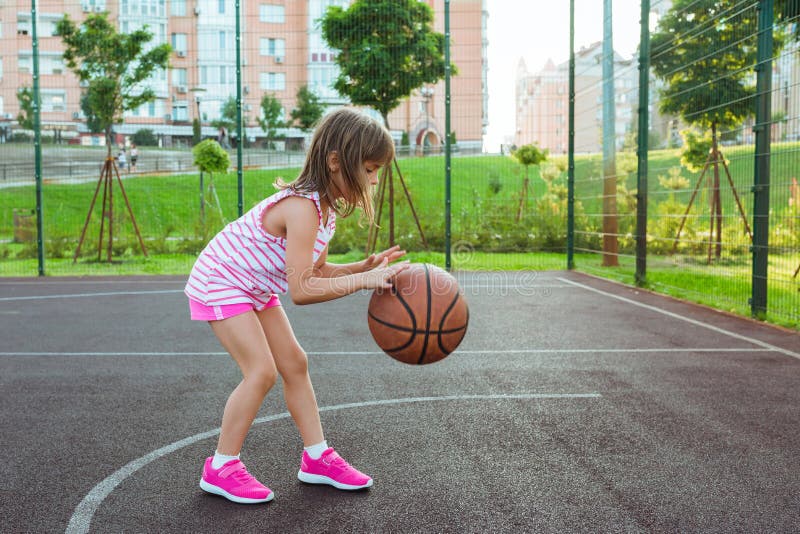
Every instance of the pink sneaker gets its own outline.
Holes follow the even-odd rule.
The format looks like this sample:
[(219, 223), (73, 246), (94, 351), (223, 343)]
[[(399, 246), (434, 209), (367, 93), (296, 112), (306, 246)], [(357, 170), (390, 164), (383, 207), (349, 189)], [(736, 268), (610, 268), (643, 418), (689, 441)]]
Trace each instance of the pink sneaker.
[(342, 490), (356, 490), (371, 487), (373, 483), (372, 479), (351, 466), (339, 456), (333, 448), (328, 448), (323, 453), (321, 457), (317, 460), (312, 459), (305, 450), (303, 453), (301, 467), (298, 473), (298, 479), (304, 482), (314, 484), (328, 484)]
[(274, 493), (268, 488), (255, 479), (247, 470), (242, 462), (238, 459), (231, 460), (216, 470), (212, 467), (212, 457), (208, 457), (205, 462), (203, 474), (199, 484), (202, 489), (210, 493), (222, 496), (236, 503), (249, 504), (266, 502), (274, 499)]

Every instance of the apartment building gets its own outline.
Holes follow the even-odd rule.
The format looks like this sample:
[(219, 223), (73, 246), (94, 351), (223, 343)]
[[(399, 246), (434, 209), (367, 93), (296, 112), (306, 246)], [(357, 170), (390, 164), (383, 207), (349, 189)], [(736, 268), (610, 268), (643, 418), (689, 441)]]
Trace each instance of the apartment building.
[[(88, 13), (107, 11), (123, 33), (146, 26), (153, 35), (152, 46), (168, 42), (174, 48), (169, 70), (153, 74), (148, 84), (156, 93), (156, 100), (126, 114), (124, 123), (115, 127), (117, 132), (127, 136), (142, 128), (152, 129), (166, 145), (185, 143), (192, 137), (191, 120), (201, 118), (204, 135), (215, 135), (209, 123), (220, 116), (224, 102), (236, 94), (236, 24), (233, 1), (226, 0), (40, 0), (37, 28), (40, 54), (41, 113), (43, 129), (59, 130), (67, 137), (87, 132), (80, 107), (81, 89), (75, 76), (65, 67), (62, 57), (63, 45), (54, 32), (57, 21), (65, 14), (80, 22)], [(330, 5), (348, 6), (349, 0), (268, 0), (241, 3), (242, 98), (247, 137), (256, 141), (264, 135), (257, 123), (262, 95), (270, 93), (280, 101), (287, 119), (295, 106), (297, 90), (305, 84), (331, 109), (348, 103), (331, 87), (338, 74), (334, 51), (328, 48), (322, 36), (318, 21)], [(451, 60), (459, 69), (451, 84), (452, 130), (460, 148), (480, 150), (487, 121), (486, 0), (451, 0)], [(19, 88), (32, 85), (31, 11), (20, 4), (0, 1), (0, 130), (16, 129), (19, 104), (16, 95)], [(411, 145), (441, 145), (445, 139), (444, 86), (443, 82), (419, 90), (394, 110), (388, 120), (398, 142), (405, 132)], [(424, 0), (434, 10), (434, 28), (441, 33), (444, 29), (444, 0)], [(293, 128), (280, 132), (290, 137), (301, 137), (305, 134)]]
[[(533, 73), (528, 71), (524, 61), (520, 61), (516, 79), (516, 128), (514, 141), (517, 146), (534, 143), (556, 155), (567, 152), (569, 97), (568, 91), (569, 73), (569, 61), (556, 65), (550, 60), (541, 71)], [(575, 52), (575, 151), (580, 152), (598, 152), (602, 150), (602, 42), (596, 42)], [(638, 103), (638, 70), (636, 61), (624, 58), (615, 52), (614, 63), (615, 119), (615, 134), (617, 146), (621, 147), (627, 134), (636, 127)]]

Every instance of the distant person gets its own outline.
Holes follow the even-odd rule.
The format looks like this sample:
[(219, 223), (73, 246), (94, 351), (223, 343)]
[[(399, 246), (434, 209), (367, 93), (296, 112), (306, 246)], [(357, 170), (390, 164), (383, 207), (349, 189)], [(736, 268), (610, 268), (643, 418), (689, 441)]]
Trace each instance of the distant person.
[(217, 142), (224, 148), (229, 149), (230, 146), (226, 129), (220, 125), (218, 132)]
[(138, 159), (138, 150), (135, 144), (132, 142), (130, 150), (130, 172), (136, 172), (136, 168)]
[(126, 158), (126, 153), (124, 147), (120, 147), (119, 152), (117, 158), (118, 165), (120, 170), (125, 170), (127, 161)]
[[(277, 182), (280, 191), (258, 203), (255, 207), (219, 232), (198, 256), (185, 287), (192, 320), (208, 321), (215, 335), (241, 369), (243, 379), (230, 395), (224, 409), (216, 452), (205, 460), (200, 488), (238, 503), (259, 503), (273, 500), (274, 493), (249, 473), (239, 457), (246, 436), (263, 401), (281, 374), (285, 401), (304, 444), (297, 478), (306, 483), (331, 485), (342, 490), (357, 490), (372, 486), (373, 480), (347, 463), (325, 440), (308, 368), (308, 358), (297, 341), (277, 294), (288, 293), (296, 304), (309, 304), (333, 300), (363, 289), (392, 288), (392, 278), (409, 267), (407, 262), (388, 265), (406, 253), (396, 246), (355, 263), (344, 265), (327, 263), (328, 243), (334, 234), (336, 215), (347, 216), (360, 207), (369, 222), (374, 223), (373, 190), (378, 181), (378, 169), (392, 161), (395, 147), (390, 133), (378, 122), (358, 112), (344, 108), (327, 115), (316, 129), (301, 175), (292, 183)], [(350, 387), (358, 387), (362, 378), (352, 374)], [(331, 321), (320, 309), (319, 322)]]

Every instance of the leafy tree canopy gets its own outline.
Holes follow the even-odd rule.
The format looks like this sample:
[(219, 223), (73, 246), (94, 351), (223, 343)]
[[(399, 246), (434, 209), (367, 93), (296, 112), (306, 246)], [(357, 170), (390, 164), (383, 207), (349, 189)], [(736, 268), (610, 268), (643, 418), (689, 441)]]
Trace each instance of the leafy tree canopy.
[[(340, 73), (333, 87), (354, 104), (374, 107), (382, 116), (388, 127), (388, 113), (399, 105), (400, 101), (422, 85), (435, 83), (445, 76), (444, 35), (432, 30), (433, 12), (426, 3), (415, 0), (355, 0), (346, 10), (339, 6), (330, 6), (321, 22), (323, 36), (331, 48), (339, 51), (336, 60)], [(456, 74), (455, 66), (451, 66), (451, 73)]]
[(207, 139), (194, 146), (192, 150), (194, 158), (194, 163), (201, 171), (214, 173), (215, 172), (227, 173), (227, 171), (230, 166), (230, 157), (226, 150), (223, 149), (216, 140), (211, 139)]
[(324, 107), (320, 102), (319, 97), (309, 89), (307, 85), (303, 85), (298, 90), (296, 97), (296, 106), (291, 112), (291, 118), (303, 132), (308, 131), (317, 123), (324, 113)]
[[(754, 112), (755, 80), (752, 67), (756, 64), (757, 26), (757, 11), (754, 7), (745, 9), (739, 4), (722, 0), (675, 0), (671, 8), (659, 22), (658, 30), (651, 36), (651, 63), (655, 74), (667, 84), (661, 93), (660, 109), (663, 113), (679, 115), (685, 122), (705, 128), (715, 127), (725, 129), (735, 127)], [(784, 43), (783, 33), (776, 29), (774, 41), (775, 52), (780, 50)]]
[[(236, 96), (232, 96), (225, 100), (221, 109), (220, 117), (210, 122), (210, 124), (217, 128), (223, 127), (230, 132), (233, 132), (237, 126), (237, 113), (238, 115)], [(242, 124), (247, 124), (247, 118), (243, 113), (242, 120)]]
[(541, 149), (535, 144), (527, 144), (529, 145), (524, 145), (516, 149), (512, 154), (513, 158), (526, 167), (533, 165), (537, 165), (543, 162), (547, 159), (548, 153), (547, 149)]
[(283, 111), (280, 101), (273, 94), (264, 94), (261, 101), (261, 108), (262, 112), (260, 117), (258, 117), (258, 122), (268, 139), (274, 138), (278, 128), (284, 127), (285, 123), (281, 118)]
[(80, 103), (81, 110), (86, 119), (87, 128), (93, 133), (102, 133), (104, 130), (104, 126), (95, 113), (89, 98), (89, 94), (85, 92), (81, 94)]
[[(86, 86), (87, 104), (110, 140), (112, 125), (122, 122), (125, 111), (131, 110), (156, 99), (154, 91), (145, 85), (148, 78), (157, 70), (167, 68), (171, 47), (167, 44), (148, 47), (153, 35), (145, 28), (128, 33), (119, 33), (114, 25), (108, 20), (108, 13), (90, 13), (79, 27), (67, 14), (56, 25), (56, 33), (62, 38), (65, 48), (63, 55), (66, 64)], [(109, 141), (108, 150), (110, 155), (111, 145)]]
[(29, 87), (22, 87), (17, 92), (17, 97), (20, 109), (17, 118), (19, 125), (26, 129), (30, 130), (34, 129), (33, 102), (33, 89)]

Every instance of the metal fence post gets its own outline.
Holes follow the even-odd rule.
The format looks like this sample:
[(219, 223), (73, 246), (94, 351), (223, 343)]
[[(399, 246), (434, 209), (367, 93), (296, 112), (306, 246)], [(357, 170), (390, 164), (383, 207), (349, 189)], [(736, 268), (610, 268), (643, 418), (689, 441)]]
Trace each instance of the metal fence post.
[(757, 76), (755, 132), (755, 155), (754, 184), (752, 190), (754, 195), (753, 212), (752, 276), (751, 312), (754, 317), (764, 318), (767, 310), (768, 268), (770, 176), (770, 137), (773, 39), (773, 0), (760, 0), (757, 8), (758, 15), (757, 63), (755, 68)]
[(445, 139), (445, 266), (447, 271), (451, 271), (451, 151), (451, 90), (450, 45), (450, 0), (445, 0), (444, 4), (445, 64), (445, 128), (446, 132)]
[(42, 165), (41, 142), (40, 78), (39, 59), (39, 46), (37, 30), (37, 21), (38, 17), (37, 0), (31, 0), (32, 57), (33, 69), (33, 99), (32, 103), (33, 111), (34, 143), (35, 158), (36, 208), (38, 275), (43, 277), (45, 273), (44, 266), (43, 214), (42, 205)]
[(647, 239), (648, 168), (648, 155), (649, 145), (648, 141), (649, 125), (649, 86), (650, 52), (649, 18), (650, 0), (641, 0), (640, 32), (639, 82), (638, 133), (638, 143), (637, 156), (638, 160), (637, 173), (636, 244), (636, 261), (635, 282), (638, 287), (646, 284)]
[(570, 0), (570, 27), (568, 89), (569, 97), (568, 110), (568, 180), (567, 215), (567, 269), (575, 269), (574, 254), (574, 221), (575, 185), (575, 165), (574, 161), (575, 141), (575, 60), (574, 46), (575, 34), (574, 0)]
[(240, 0), (236, 0), (235, 4), (236, 56), (236, 81), (237, 137), (237, 171), (238, 215), (240, 218), (243, 214), (244, 201), (243, 196), (243, 147), (244, 143), (242, 123), (242, 85), (241, 50), (241, 4)]

